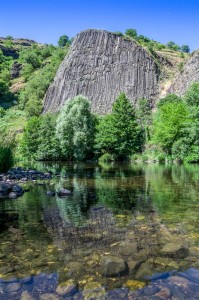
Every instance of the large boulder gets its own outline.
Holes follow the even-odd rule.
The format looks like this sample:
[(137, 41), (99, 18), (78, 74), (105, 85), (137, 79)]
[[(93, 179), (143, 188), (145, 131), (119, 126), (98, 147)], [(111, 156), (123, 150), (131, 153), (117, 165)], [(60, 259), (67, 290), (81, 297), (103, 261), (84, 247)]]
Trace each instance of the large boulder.
[(8, 183), (0, 182), (0, 198), (4, 198), (8, 197), (9, 193), (12, 192), (12, 187), (10, 183)]

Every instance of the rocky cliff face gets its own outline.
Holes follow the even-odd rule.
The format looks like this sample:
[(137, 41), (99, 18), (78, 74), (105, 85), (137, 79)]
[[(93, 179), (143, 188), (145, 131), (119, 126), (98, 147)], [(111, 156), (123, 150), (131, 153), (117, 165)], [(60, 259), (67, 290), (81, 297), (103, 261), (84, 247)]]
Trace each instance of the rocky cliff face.
[(135, 42), (127, 40), (112, 33), (100, 30), (86, 30), (77, 35), (71, 47), (70, 52), (64, 60), (59, 68), (55, 77), (46, 94), (44, 101), (44, 112), (48, 111), (53, 112), (58, 111), (67, 100), (79, 94), (86, 96), (91, 100), (92, 111), (102, 114), (111, 111), (112, 103), (120, 92), (124, 92), (134, 104), (138, 98), (144, 97), (149, 99), (152, 108), (159, 91), (158, 85), (160, 70), (151, 55)]
[(19, 52), (23, 46), (25, 48), (29, 48), (34, 44), (40, 45), (39, 44), (32, 40), (20, 38), (21, 39), (13, 39), (9, 42), (11, 42), (11, 46), (8, 46), (7, 44), (8, 40), (6, 38), (0, 37), (0, 49), (6, 57), (7, 56), (11, 56), (15, 59), (17, 59), (19, 56)]
[(177, 73), (170, 88), (169, 87), (168, 93), (175, 93), (180, 96), (184, 95), (184, 94), (191, 84), (195, 82), (199, 82), (199, 51), (197, 51), (189, 58), (182, 68), (182, 70)]

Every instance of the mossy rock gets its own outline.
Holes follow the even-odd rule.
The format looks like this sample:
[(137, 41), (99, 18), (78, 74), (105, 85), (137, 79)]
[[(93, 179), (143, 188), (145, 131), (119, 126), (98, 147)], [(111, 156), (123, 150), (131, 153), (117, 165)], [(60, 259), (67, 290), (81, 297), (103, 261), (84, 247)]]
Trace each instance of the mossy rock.
[(130, 289), (131, 291), (134, 290), (142, 288), (146, 286), (146, 283), (141, 281), (135, 280), (128, 280), (123, 286)]

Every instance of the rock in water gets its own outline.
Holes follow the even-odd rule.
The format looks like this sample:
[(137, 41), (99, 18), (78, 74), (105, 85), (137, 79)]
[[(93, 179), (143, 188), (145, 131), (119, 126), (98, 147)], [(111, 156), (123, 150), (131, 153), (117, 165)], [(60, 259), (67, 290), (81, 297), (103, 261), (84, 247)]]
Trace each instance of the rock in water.
[(66, 100), (80, 94), (89, 98), (91, 102), (92, 111), (99, 113), (106, 113), (111, 111), (112, 104), (120, 92), (125, 92), (128, 98), (134, 102), (138, 99), (143, 97), (149, 99), (151, 108), (160, 91), (158, 86), (160, 71), (152, 56), (143, 48), (133, 41), (109, 32), (101, 30), (87, 30), (78, 34), (74, 40), (69, 53), (65, 58), (58, 70), (53, 82), (50, 86), (46, 94), (44, 104), (44, 112), (56, 112), (62, 107)]
[(71, 195), (71, 192), (69, 190), (62, 188), (57, 192), (57, 194), (59, 197), (63, 197)]
[(106, 276), (117, 276), (125, 272), (126, 270), (126, 265), (123, 259), (119, 258), (120, 257), (110, 256), (103, 256), (100, 263), (101, 269), (101, 273)]
[(188, 256), (189, 252), (189, 251), (186, 247), (181, 244), (174, 243), (170, 242), (171, 243), (167, 243), (160, 251), (160, 254), (164, 256), (180, 259), (182, 259)]

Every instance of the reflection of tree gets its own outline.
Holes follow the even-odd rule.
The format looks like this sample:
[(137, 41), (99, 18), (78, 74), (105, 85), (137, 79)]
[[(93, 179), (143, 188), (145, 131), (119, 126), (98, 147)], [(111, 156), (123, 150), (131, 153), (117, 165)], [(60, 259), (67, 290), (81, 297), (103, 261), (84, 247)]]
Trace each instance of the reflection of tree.
[(151, 186), (151, 190), (150, 194), (153, 200), (154, 205), (157, 207), (158, 211), (165, 222), (169, 224), (176, 224), (178, 223), (181, 227), (182, 223), (187, 230), (188, 226), (195, 226), (197, 229), (199, 225), (198, 214), (198, 201), (199, 187), (197, 183), (198, 177), (198, 166), (185, 166), (171, 165), (167, 167), (163, 166), (155, 165), (148, 165), (145, 170), (146, 174), (146, 179), (150, 182)]
[[(80, 225), (85, 222), (86, 216), (87, 216), (87, 212), (91, 206), (95, 203), (95, 199), (94, 192), (89, 190), (86, 179), (79, 179), (74, 177), (71, 181), (70, 184), (71, 189), (72, 187), (72, 195), (67, 197), (67, 198), (60, 199), (59, 197), (56, 197), (57, 206), (60, 212), (61, 217), (67, 222), (72, 222), (76, 224), (76, 225)], [(63, 186), (64, 183), (60, 185), (60, 181), (58, 185), (56, 185), (56, 189), (57, 189), (62, 186)]]

